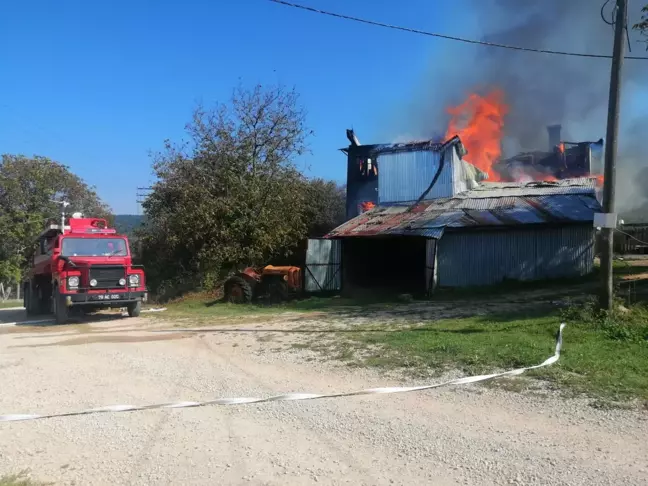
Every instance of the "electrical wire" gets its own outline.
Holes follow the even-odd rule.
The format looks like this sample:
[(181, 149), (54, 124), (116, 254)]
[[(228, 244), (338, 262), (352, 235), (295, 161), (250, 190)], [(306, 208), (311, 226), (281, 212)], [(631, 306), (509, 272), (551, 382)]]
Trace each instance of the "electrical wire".
[[(314, 8), (281, 0), (267, 0), (273, 3), (324, 15), (380, 27), (433, 37), (470, 44), (514, 50), (528, 52), (586, 58), (611, 59), (611, 55), (581, 53), (530, 48), (496, 43), (465, 38), (426, 31), (369, 20)], [(648, 57), (632, 56), (624, 56), (628, 60), (648, 60)]]
[(617, 5), (616, 7), (616, 1), (612, 13), (612, 21), (607, 20), (605, 17), (605, 12), (604, 14), (605, 9), (611, 0), (606, 0), (601, 8), (600, 14), (603, 21), (607, 24), (614, 27), (615, 21), (614, 22)]
[(629, 53), (630, 52), (632, 52), (631, 47), (630, 36), (628, 27), (629, 23), (629, 19), (628, 8), (626, 8), (626, 12), (624, 29), (626, 34), (626, 39)]
[(626, 232), (622, 231), (618, 229), (614, 229), (614, 231), (625, 235), (630, 238), (640, 243), (648, 246), (648, 242), (643, 241)]
[[(618, 5), (615, 0), (615, 4), (612, 10), (611, 16), (612, 20), (605, 19), (605, 14), (604, 12), (606, 7), (610, 2), (612, 0), (606, 0), (603, 5), (601, 9), (601, 17), (604, 22), (608, 25), (614, 27), (616, 23), (616, 19), (618, 7)], [(628, 9), (626, 9), (626, 13), (625, 22), (624, 28), (628, 47), (628, 51), (632, 53), (631, 48), (630, 36), (628, 27), (629, 23), (629, 18)]]

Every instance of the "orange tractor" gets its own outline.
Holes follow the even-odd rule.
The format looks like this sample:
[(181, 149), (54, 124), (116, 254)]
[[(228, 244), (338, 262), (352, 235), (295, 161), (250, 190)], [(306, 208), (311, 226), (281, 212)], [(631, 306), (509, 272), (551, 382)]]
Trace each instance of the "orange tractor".
[(250, 266), (230, 277), (224, 284), (224, 297), (227, 302), (241, 304), (261, 300), (271, 303), (278, 303), (298, 296), (302, 293), (303, 285), (301, 268), (293, 266), (275, 266), (269, 265), (262, 268), (259, 272)]

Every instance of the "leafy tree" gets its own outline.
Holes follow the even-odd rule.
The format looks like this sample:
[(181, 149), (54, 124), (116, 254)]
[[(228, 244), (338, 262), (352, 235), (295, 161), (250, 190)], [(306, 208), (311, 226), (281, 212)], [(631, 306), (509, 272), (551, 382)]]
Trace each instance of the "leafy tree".
[(327, 181), (323, 179), (317, 178), (308, 181), (305, 190), (307, 197), (307, 204), (305, 210), (305, 216), (307, 224), (307, 234), (309, 238), (315, 238), (322, 237), (330, 231), (344, 222), (346, 214), (346, 189), (332, 181)]
[(306, 229), (301, 239), (295, 240), (295, 246), (290, 249), (290, 256), (281, 255), (266, 262), (273, 265), (290, 265), (301, 266), (305, 264), (307, 248), (307, 238), (320, 238), (345, 221), (346, 213), (346, 188), (335, 183), (318, 178), (305, 181), (303, 190), (306, 197), (306, 202), (303, 211)]
[(34, 239), (42, 231), (47, 220), (58, 216), (62, 210), (55, 200), (65, 200), (71, 204), (66, 211), (73, 212), (79, 211), (85, 214), (102, 217), (110, 217), (110, 210), (98, 197), (95, 191), (74, 174), (69, 171), (68, 167), (44, 157), (37, 156), (30, 158), (19, 155), (2, 155), (0, 162), (0, 281), (18, 282), (33, 248)]
[(643, 35), (648, 37), (648, 4), (642, 8), (641, 13), (642, 11), (641, 21), (634, 25), (633, 28), (639, 31)]
[(143, 258), (151, 281), (172, 281), (174, 286), (195, 284), (211, 287), (230, 270), (242, 263), (261, 264), (274, 257), (287, 254), (306, 233), (307, 194), (304, 189), (306, 181), (295, 165), (294, 159), (306, 151), (309, 132), (305, 125), (305, 113), (299, 102), (297, 93), (282, 86), (269, 87), (256, 86), (249, 90), (240, 87), (234, 92), (229, 104), (218, 104), (209, 110), (199, 106), (187, 128), (191, 143), (180, 148), (167, 141), (165, 149), (155, 160), (154, 167), (158, 182), (144, 204), (147, 220), (141, 235), (144, 248)]

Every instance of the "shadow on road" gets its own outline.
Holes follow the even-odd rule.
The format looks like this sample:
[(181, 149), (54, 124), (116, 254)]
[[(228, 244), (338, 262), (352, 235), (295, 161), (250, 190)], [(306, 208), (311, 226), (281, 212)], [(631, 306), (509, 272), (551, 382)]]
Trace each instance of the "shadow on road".
[[(47, 314), (42, 315), (28, 316), (24, 309), (17, 310), (15, 309), (0, 309), (0, 327), (13, 325), (19, 327), (44, 327), (57, 326), (52, 316)], [(70, 315), (67, 325), (89, 324), (103, 322), (120, 319), (122, 316), (118, 313), (100, 313), (89, 315)]]

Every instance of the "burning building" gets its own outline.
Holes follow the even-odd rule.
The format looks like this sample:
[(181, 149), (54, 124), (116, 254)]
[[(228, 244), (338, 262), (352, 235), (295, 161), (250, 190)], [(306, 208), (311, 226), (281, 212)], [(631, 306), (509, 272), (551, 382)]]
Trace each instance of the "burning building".
[(603, 174), (603, 138), (596, 142), (568, 142), (561, 139), (561, 125), (552, 125), (547, 127), (549, 144), (548, 151), (540, 151), (524, 152), (511, 157), (498, 160), (492, 167), (502, 181), (510, 181), (527, 182), (537, 180), (557, 180), (571, 178), (587, 177), (593, 174)]
[(595, 194), (596, 179), (591, 177), (528, 182), (489, 181), (487, 173), (479, 165), (468, 162), (470, 155), (460, 137), (454, 136), (442, 144), (430, 141), (401, 144), (361, 145), (353, 132), (347, 131), (350, 142), (348, 149), (347, 222), (332, 231), (325, 239), (309, 241), (306, 266), (306, 289), (310, 291), (369, 289), (423, 294), (432, 292), (436, 287), (465, 287), (494, 284), (507, 280), (529, 280), (581, 276), (593, 271), (594, 249), (593, 213), (602, 211)]

